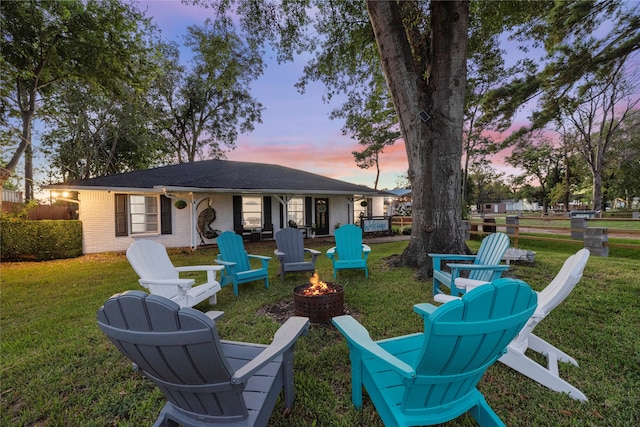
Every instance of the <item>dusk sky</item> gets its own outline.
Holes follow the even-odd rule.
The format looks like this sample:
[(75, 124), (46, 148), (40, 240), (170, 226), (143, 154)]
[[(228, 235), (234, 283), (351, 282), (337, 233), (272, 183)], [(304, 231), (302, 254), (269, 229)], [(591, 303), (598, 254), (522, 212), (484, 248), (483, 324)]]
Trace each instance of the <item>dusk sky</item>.
[[(374, 187), (376, 169), (359, 169), (356, 165), (351, 151), (362, 149), (355, 141), (341, 131), (343, 120), (329, 120), (330, 111), (340, 106), (341, 100), (335, 97), (330, 104), (323, 103), (324, 86), (320, 83), (311, 83), (304, 94), (300, 94), (293, 85), (301, 78), (306, 59), (300, 58), (292, 63), (278, 64), (274, 57), (265, 57), (267, 66), (263, 75), (252, 85), (253, 95), (265, 108), (262, 117), (263, 123), (257, 123), (253, 132), (239, 136), (235, 149), (227, 154), (229, 160), (271, 163), (295, 168), (354, 183)], [(151, 0), (136, 2), (156, 24), (161, 29), (163, 40), (176, 42), (181, 47), (184, 42), (183, 36), (190, 25), (203, 25), (206, 19), (214, 17), (213, 12), (203, 7), (183, 4), (178, 0)], [(386, 148), (380, 158), (381, 172), (378, 189), (394, 189), (399, 176), (406, 174), (408, 164), (404, 144), (401, 140)], [(503, 166), (501, 157), (495, 167), (508, 174), (513, 174), (515, 169)], [(183, 47), (184, 61), (189, 51)]]

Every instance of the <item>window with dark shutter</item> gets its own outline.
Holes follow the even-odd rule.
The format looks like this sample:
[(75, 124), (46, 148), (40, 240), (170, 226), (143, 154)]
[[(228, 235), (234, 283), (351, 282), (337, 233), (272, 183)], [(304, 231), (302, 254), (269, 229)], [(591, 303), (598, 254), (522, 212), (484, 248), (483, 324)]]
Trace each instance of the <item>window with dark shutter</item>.
[(233, 196), (233, 226), (235, 230), (243, 226), (242, 221), (242, 196)]
[(271, 196), (264, 196), (263, 199), (263, 220), (265, 225), (271, 224), (273, 223), (272, 216), (272, 205)]
[(115, 194), (115, 236), (128, 236), (128, 198), (126, 194)]
[(305, 197), (305, 209), (304, 207), (305, 213), (305, 224), (310, 226), (313, 222), (312, 215), (313, 205), (313, 201), (312, 197)]
[(171, 199), (161, 194), (160, 199), (161, 221), (161, 234), (172, 234), (172, 203)]

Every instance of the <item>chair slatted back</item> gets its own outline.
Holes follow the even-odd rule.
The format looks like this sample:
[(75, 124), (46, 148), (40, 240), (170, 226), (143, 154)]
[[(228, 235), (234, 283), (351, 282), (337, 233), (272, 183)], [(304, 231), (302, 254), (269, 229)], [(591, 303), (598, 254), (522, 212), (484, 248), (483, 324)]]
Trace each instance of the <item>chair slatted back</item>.
[(538, 307), (536, 311), (536, 316), (530, 319), (514, 342), (519, 343), (528, 338), (538, 323), (567, 297), (581, 278), (590, 254), (589, 249), (582, 249), (567, 259), (560, 270), (551, 283), (538, 293)]
[(275, 237), (278, 250), (284, 253), (284, 262), (286, 263), (305, 262), (304, 243), (304, 239), (301, 230), (289, 227), (279, 230), (275, 235)]
[(527, 284), (519, 280), (506, 278), (496, 280), (492, 284), (479, 287), (465, 294), (461, 299), (444, 304), (429, 316), (425, 317), (424, 343), (414, 362), (417, 376), (414, 380), (410, 380), (405, 392), (405, 411), (445, 405), (465, 396), (473, 390), (487, 369), (503, 354), (505, 349), (525, 324), (536, 308), (537, 295)]
[[(126, 252), (126, 256), (132, 267), (141, 279), (179, 279), (179, 273), (174, 267), (167, 253), (166, 249), (162, 244), (149, 240), (138, 240), (129, 247)], [(179, 294), (178, 288), (173, 286), (163, 286), (143, 285), (149, 288), (151, 293), (163, 296), (170, 299)]]
[(98, 323), (101, 330), (108, 336), (112, 343), (138, 367), (144, 375), (154, 382), (171, 403), (186, 410), (211, 417), (221, 417), (220, 421), (241, 420), (248, 416), (242, 393), (245, 384), (232, 385), (230, 379), (234, 371), (224, 355), (214, 321), (200, 312), (190, 308), (180, 308), (177, 304), (163, 298), (137, 291), (130, 291), (110, 298), (98, 312)]
[(363, 249), (362, 245), (363, 241), (363, 232), (361, 228), (352, 224), (345, 224), (338, 228), (335, 232), (336, 250), (339, 260), (354, 260), (363, 258)]
[(549, 285), (546, 286), (538, 295), (538, 311), (546, 314), (550, 312), (568, 296), (576, 285), (580, 280), (590, 255), (589, 249), (582, 249), (567, 259), (558, 273)]
[(251, 270), (247, 253), (245, 249), (242, 237), (234, 232), (226, 231), (221, 234), (216, 240), (216, 242), (220, 251), (221, 258), (223, 261), (234, 262), (236, 263), (235, 272), (241, 272)]
[[(510, 245), (510, 241), (508, 235), (501, 233), (492, 233), (483, 239), (474, 262), (477, 265), (499, 265), (503, 257)], [(491, 281), (494, 272), (489, 270), (487, 271), (472, 271), (468, 274), (470, 279), (485, 281)]]

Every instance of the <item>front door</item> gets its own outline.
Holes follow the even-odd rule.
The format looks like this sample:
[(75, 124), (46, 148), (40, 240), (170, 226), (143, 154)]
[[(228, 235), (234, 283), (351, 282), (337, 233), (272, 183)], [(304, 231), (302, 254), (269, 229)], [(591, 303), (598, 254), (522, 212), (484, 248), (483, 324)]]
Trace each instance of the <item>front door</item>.
[(329, 235), (329, 198), (315, 198), (315, 215), (316, 235)]

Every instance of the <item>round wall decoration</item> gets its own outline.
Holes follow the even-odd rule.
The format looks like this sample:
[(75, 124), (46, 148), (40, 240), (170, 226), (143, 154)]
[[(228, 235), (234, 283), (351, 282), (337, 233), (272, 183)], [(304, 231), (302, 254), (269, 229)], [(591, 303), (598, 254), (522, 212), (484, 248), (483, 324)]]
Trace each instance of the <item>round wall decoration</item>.
[(219, 232), (213, 228), (213, 223), (216, 219), (216, 211), (211, 207), (207, 207), (199, 214), (198, 219), (197, 225), (201, 235), (205, 238), (212, 239), (218, 237)]

